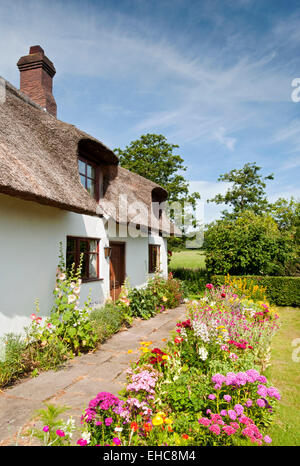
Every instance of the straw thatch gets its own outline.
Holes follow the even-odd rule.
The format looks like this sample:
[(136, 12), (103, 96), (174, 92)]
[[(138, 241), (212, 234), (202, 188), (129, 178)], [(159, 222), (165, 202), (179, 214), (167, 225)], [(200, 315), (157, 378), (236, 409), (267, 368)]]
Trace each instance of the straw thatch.
[[(103, 215), (112, 216), (117, 222), (121, 221), (122, 206), (119, 210), (119, 194), (127, 194), (128, 205), (135, 201), (142, 202), (148, 206), (149, 214), (143, 217), (140, 224), (146, 227), (151, 226), (151, 205), (152, 199), (166, 200), (167, 192), (162, 188), (148, 180), (118, 166), (118, 157), (101, 142), (71, 125), (58, 120), (49, 114), (6, 81), (6, 97), (4, 102), (0, 104), (0, 192), (23, 199), (29, 200), (75, 212), (93, 215)], [(104, 196), (98, 204), (81, 185), (78, 170), (78, 148), (81, 144), (101, 166), (104, 176)], [(164, 215), (159, 229), (169, 230), (170, 221)], [(132, 213), (127, 216), (131, 221)]]

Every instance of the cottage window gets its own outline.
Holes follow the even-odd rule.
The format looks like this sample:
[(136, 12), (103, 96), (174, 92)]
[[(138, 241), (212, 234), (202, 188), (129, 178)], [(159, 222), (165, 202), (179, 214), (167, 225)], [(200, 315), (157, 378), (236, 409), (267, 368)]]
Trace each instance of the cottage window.
[(155, 273), (160, 267), (160, 246), (158, 245), (149, 245), (149, 273)]
[(81, 275), (82, 280), (86, 282), (99, 279), (99, 239), (72, 237), (67, 237), (67, 241), (66, 262), (67, 269), (71, 269), (73, 262), (77, 268), (79, 266), (81, 254), (83, 254), (82, 266)]
[(80, 179), (81, 183), (84, 187), (90, 194), (92, 196), (98, 201), (99, 195), (99, 189), (97, 181), (97, 177), (99, 176), (99, 171), (97, 165), (87, 160), (80, 157), (78, 160)]

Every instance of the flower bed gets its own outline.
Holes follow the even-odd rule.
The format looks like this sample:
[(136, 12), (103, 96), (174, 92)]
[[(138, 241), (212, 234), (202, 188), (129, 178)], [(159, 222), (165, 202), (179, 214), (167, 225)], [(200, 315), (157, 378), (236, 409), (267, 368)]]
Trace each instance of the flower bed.
[(278, 327), (278, 317), (268, 303), (255, 302), (238, 296), (228, 287), (215, 288), (208, 283), (206, 294), (201, 301), (188, 303), (186, 320), (177, 323), (176, 330), (164, 348), (150, 348), (151, 342), (141, 342), (140, 359), (127, 370), (128, 384), (118, 397), (102, 391), (90, 402), (82, 417), (83, 430), (78, 445), (124, 445), (168, 446), (207, 445), (267, 445), (272, 441), (267, 432), (280, 395), (277, 389), (269, 384), (263, 372), (268, 365), (268, 350), (271, 339)]

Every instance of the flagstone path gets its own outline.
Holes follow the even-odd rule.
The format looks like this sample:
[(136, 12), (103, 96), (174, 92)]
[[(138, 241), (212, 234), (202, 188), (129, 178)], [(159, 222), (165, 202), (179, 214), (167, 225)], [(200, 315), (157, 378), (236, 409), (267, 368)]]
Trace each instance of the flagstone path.
[(34, 444), (34, 440), (24, 436), (25, 432), (37, 422), (33, 417), (35, 410), (44, 407), (43, 402), (61, 405), (66, 405), (70, 407), (66, 414), (59, 417), (66, 417), (72, 416), (76, 421), (76, 425), (80, 426), (80, 418), (83, 410), (91, 399), (100, 391), (107, 391), (117, 395), (127, 381), (125, 372), (131, 362), (139, 358), (139, 342), (147, 340), (154, 342), (150, 347), (164, 346), (163, 339), (168, 338), (170, 333), (175, 327), (176, 322), (185, 316), (185, 307), (181, 306), (174, 309), (165, 311), (151, 319), (146, 321), (140, 320), (135, 320), (132, 327), (126, 331), (122, 331), (114, 335), (95, 352), (75, 358), (66, 364), (64, 368), (57, 371), (51, 371), (45, 372), (35, 378), (28, 378), (10, 388), (0, 392), (0, 446), (7, 445), (25, 445)]

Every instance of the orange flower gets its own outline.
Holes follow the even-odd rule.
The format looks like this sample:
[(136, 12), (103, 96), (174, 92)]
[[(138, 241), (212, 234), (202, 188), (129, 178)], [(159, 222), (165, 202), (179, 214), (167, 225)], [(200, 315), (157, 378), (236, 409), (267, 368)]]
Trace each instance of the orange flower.
[(149, 423), (145, 423), (144, 426), (144, 430), (147, 432), (151, 432), (151, 431), (153, 428), (153, 426)]
[(173, 432), (173, 428), (172, 430), (171, 426), (168, 426), (168, 430), (169, 432)]
[(136, 431), (137, 429), (138, 431), (138, 424), (136, 422), (132, 422), (130, 426), (132, 430)]
[(183, 439), (187, 439), (190, 437), (186, 434), (183, 434), (182, 437)]

